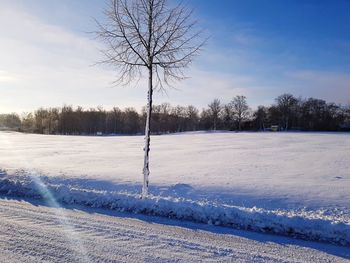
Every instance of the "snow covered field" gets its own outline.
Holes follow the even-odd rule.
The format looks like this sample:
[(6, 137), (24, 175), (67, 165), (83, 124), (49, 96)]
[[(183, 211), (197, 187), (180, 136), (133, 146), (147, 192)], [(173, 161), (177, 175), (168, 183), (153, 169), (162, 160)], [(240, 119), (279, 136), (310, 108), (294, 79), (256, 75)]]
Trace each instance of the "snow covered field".
[(151, 142), (151, 175), (150, 180), (152, 196), (145, 202), (139, 199), (141, 180), (143, 136), (102, 137), (50, 136), (0, 132), (0, 191), (4, 194), (31, 197), (43, 196), (51, 200), (68, 203), (75, 203), (190, 220), (200, 222), (294, 236), (301, 238), (334, 242), (346, 245), (350, 243), (350, 134), (340, 133), (189, 133), (172, 135), (154, 136)]

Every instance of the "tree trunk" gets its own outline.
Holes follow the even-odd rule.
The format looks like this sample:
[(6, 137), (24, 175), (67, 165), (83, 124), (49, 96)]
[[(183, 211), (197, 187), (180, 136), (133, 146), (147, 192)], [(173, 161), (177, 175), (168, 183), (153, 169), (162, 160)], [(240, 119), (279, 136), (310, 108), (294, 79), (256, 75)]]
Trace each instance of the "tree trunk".
[(117, 121), (115, 116), (114, 129), (114, 134), (117, 134)]
[(146, 198), (148, 194), (149, 174), (150, 173), (149, 168), (149, 161), (150, 141), (150, 137), (151, 125), (150, 125), (152, 110), (152, 100), (153, 90), (152, 81), (153, 75), (152, 68), (150, 68), (149, 71), (148, 95), (147, 114), (146, 118), (145, 133), (145, 139), (144, 156), (143, 179), (142, 198)]

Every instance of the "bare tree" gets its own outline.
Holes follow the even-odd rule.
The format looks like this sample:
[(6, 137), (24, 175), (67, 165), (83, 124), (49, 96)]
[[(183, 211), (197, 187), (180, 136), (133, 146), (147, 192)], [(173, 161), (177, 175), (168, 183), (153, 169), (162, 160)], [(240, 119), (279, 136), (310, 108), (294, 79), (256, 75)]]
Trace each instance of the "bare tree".
[(194, 106), (192, 105), (188, 105), (186, 109), (186, 116), (188, 121), (188, 125), (187, 130), (190, 130), (195, 131), (197, 127), (199, 120), (199, 113), (198, 109)]
[(265, 123), (267, 119), (268, 115), (268, 108), (267, 108), (264, 106), (260, 105), (256, 111), (254, 112), (253, 116), (257, 126), (258, 130), (263, 131), (265, 130)]
[(152, 96), (155, 88), (163, 88), (170, 85), (171, 81), (184, 79), (184, 69), (190, 65), (194, 56), (198, 54), (203, 43), (200, 36), (201, 32), (195, 29), (197, 22), (191, 20), (192, 11), (181, 4), (174, 7), (169, 7), (167, 0), (111, 0), (110, 5), (105, 12), (108, 22), (104, 24), (97, 22), (99, 28), (97, 35), (106, 45), (106, 49), (102, 51), (105, 57), (102, 63), (108, 64), (116, 68), (119, 74), (116, 83), (130, 84), (133, 80), (139, 80), (145, 73), (148, 74), (148, 99), (145, 132), (144, 160), (142, 197), (145, 198), (148, 193), (149, 173), (149, 164), (150, 136), (151, 130), (150, 123), (152, 111)]
[(234, 115), (233, 107), (231, 103), (227, 103), (229, 104), (225, 104), (222, 109), (222, 118), (223, 124), (226, 129), (231, 130), (233, 125)]
[(282, 94), (275, 99), (277, 103), (277, 107), (280, 112), (282, 116), (283, 128), (287, 131), (289, 127), (289, 123), (292, 116), (292, 114), (296, 105), (297, 105), (297, 99), (291, 94)]
[(246, 98), (245, 96), (241, 96), (237, 95), (239, 96), (234, 97), (231, 103), (233, 108), (234, 112), (238, 125), (238, 129), (240, 132), (242, 123), (248, 116), (249, 114), (249, 107), (247, 103)]
[(212, 117), (213, 123), (213, 129), (215, 130), (217, 129), (217, 125), (220, 115), (222, 108), (221, 103), (219, 99), (214, 99), (213, 102), (208, 105), (211, 117)]

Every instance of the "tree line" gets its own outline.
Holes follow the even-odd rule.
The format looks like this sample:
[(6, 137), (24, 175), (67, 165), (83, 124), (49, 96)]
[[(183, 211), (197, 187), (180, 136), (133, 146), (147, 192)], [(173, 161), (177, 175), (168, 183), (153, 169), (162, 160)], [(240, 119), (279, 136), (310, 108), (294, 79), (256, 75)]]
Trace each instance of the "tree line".
[[(328, 103), (324, 100), (312, 98), (298, 98), (290, 94), (282, 94), (275, 99), (275, 103), (269, 106), (258, 106), (256, 110), (252, 110), (248, 104), (245, 96), (236, 96), (228, 103), (223, 103), (218, 99), (214, 99), (207, 107), (200, 110), (194, 106), (173, 106), (168, 103), (153, 106), (151, 123), (152, 134), (157, 134), (204, 130), (242, 130), (263, 131), (270, 130), (273, 125), (277, 130), (324, 131), (350, 130), (350, 105), (344, 106), (333, 103)], [(0, 128), (16, 130), (29, 133), (75, 135), (140, 134), (144, 134), (144, 126), (146, 119), (146, 107), (139, 112), (133, 108), (121, 109), (117, 107), (107, 110), (101, 107), (86, 109), (66, 105), (59, 108), (40, 108), (32, 113), (23, 113), (20, 117), (17, 113), (7, 114), (0, 114)]]

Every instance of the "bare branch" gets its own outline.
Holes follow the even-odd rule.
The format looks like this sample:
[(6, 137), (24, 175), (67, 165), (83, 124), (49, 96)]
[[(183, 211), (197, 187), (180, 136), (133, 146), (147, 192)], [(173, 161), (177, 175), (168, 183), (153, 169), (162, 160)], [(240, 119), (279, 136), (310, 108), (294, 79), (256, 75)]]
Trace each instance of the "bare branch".
[(191, 20), (194, 11), (180, 3), (174, 7), (170, 8), (167, 0), (110, 0), (110, 4), (105, 13), (108, 23), (102, 24), (96, 20), (97, 29), (96, 36), (106, 44), (106, 49), (101, 52), (105, 58), (98, 63), (107, 64), (116, 68), (121, 82), (129, 83), (134, 80), (138, 80), (142, 75), (142, 67), (154, 70), (155, 89), (164, 90), (165, 86), (171, 86), (171, 81), (178, 81), (185, 78), (184, 70), (191, 64), (193, 57), (197, 55), (206, 41), (201, 39), (202, 31), (196, 30), (197, 21)]
[(98, 32), (96, 34), (106, 45), (106, 49), (101, 52), (106, 58), (99, 63), (111, 65), (118, 70), (118, 77), (115, 83), (129, 84), (134, 80), (140, 80), (144, 69), (148, 69), (148, 99), (145, 132), (144, 163), (143, 173), (144, 177), (142, 192), (142, 197), (147, 197), (148, 191), (149, 159), (151, 126), (152, 102), (153, 89), (157, 89), (166, 92), (165, 85), (170, 86), (172, 80), (178, 81), (185, 78), (184, 69), (191, 63), (194, 56), (198, 54), (205, 41), (199, 42), (201, 31), (195, 32), (196, 21), (191, 21), (192, 11), (188, 9), (181, 3), (173, 8), (168, 8), (167, 4), (167, 0), (110, 0), (110, 7), (105, 12), (108, 22), (103, 25), (97, 21)]

